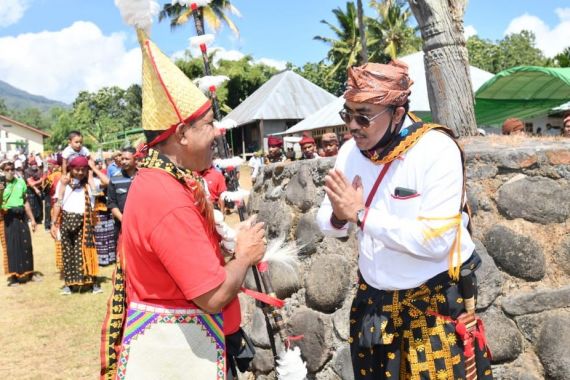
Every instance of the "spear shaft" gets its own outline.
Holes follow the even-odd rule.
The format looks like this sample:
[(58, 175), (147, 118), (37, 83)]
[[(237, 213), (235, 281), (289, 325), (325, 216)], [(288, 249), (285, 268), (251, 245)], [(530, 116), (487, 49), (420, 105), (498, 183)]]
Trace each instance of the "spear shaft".
[[(277, 366), (277, 359), (278, 355), (268, 310), (264, 307), (262, 307), (271, 348), (274, 356), (275, 365)], [(225, 159), (230, 158), (230, 150), (226, 139), (225, 132), (216, 137), (217, 147), (221, 157)], [(202, 9), (196, 8), (192, 3), (193, 16), (197, 33), (197, 35), (204, 35), (204, 27)], [(210, 89), (210, 95), (215, 119), (219, 121), (222, 119), (218, 99), (215, 92)], [(228, 170), (229, 182), (228, 191), (237, 191), (239, 184), (237, 177), (237, 169)], [(207, 76), (211, 75), (210, 63), (208, 57), (205, 45), (200, 47), (204, 66), (204, 71)], [(251, 266), (252, 271), (256, 285), (257, 291), (264, 292), (260, 278), (260, 274), (256, 266)], [(280, 314), (273, 308), (271, 313), (279, 330), (282, 340), (283, 320)], [(262, 274), (263, 283), (266, 291), (269, 295), (275, 296), (267, 271), (265, 275)], [(239, 219), (243, 222), (246, 217), (243, 202), (238, 207)]]

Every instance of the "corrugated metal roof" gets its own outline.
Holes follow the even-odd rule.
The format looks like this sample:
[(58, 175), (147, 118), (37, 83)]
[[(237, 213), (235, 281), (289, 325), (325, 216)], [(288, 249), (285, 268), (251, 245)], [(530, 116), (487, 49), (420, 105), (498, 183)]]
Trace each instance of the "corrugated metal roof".
[(342, 96), (337, 98), (319, 110), (293, 126), (286, 131), (279, 134), (291, 134), (304, 131), (328, 127), (342, 126), (344, 123), (339, 115), (339, 111), (343, 109), (345, 101), (344, 97)]
[[(410, 111), (417, 112), (430, 112), (424, 62), (424, 53), (421, 51), (404, 57), (398, 58), (409, 66), (409, 76), (414, 82), (411, 88), (412, 92), (410, 98)], [(343, 108), (344, 100), (342, 96), (290, 128), (281, 134), (289, 134), (322, 128), (339, 126), (344, 124), (337, 113)], [(470, 67), (471, 80), (474, 92), (480, 87), (489, 79), (493, 77), (493, 74), (472, 66)]]
[(276, 120), (303, 119), (321, 108), (336, 98), (333, 95), (316, 85), (290, 70), (275, 75), (246, 99), (242, 103), (225, 117), (235, 120), (239, 126), (258, 120)]

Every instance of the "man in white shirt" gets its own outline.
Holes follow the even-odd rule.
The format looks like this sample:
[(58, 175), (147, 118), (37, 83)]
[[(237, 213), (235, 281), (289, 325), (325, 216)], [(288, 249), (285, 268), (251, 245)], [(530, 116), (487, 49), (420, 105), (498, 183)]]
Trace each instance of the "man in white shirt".
[[(353, 137), (340, 148), (334, 169), (325, 178), (325, 196), (316, 219), (324, 234), (336, 237), (347, 236), (349, 223), (356, 225), (359, 250), (359, 286), (351, 308), (349, 340), (355, 379), (414, 378), (466, 378), (466, 366), (460, 336), (455, 333), (456, 318), (465, 311), (458, 284), (459, 272), (471, 275), (480, 263), (468, 230), (469, 216), (464, 210), (465, 192), (462, 153), (447, 128), (438, 125), (412, 121), (406, 116), (411, 83), (406, 64), (394, 62), (387, 65), (371, 64), (349, 68), (345, 107), (340, 113)], [(476, 350), (478, 379), (492, 378), (487, 350)]]

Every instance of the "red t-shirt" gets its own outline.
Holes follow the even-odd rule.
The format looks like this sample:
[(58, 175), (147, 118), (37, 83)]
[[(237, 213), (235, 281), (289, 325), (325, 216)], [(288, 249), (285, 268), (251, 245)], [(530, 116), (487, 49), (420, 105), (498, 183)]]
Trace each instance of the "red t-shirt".
[[(205, 220), (196, 208), (192, 192), (167, 172), (157, 169), (141, 169), (133, 181), (126, 202), (122, 225), (122, 251), (126, 260), (127, 286), (127, 300), (152, 304), (174, 308), (197, 308), (191, 300), (216, 288), (224, 282), (226, 277), (223, 258), (219, 246), (218, 238), (205, 227)], [(239, 302), (237, 297), (223, 309), (224, 321), (224, 331), (226, 335), (236, 332), (240, 325), (241, 319)]]
[(210, 198), (212, 202), (216, 203), (223, 192), (228, 190), (227, 189), (226, 183), (224, 175), (213, 167), (205, 171), (202, 176), (207, 183), (208, 189), (210, 194)]

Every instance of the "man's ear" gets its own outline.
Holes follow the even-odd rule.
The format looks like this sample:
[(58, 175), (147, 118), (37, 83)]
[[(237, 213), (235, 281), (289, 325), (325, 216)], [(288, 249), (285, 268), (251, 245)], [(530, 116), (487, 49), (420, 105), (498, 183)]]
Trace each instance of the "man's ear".
[(176, 127), (175, 135), (178, 142), (182, 145), (188, 145), (189, 141), (189, 140), (185, 133), (186, 132), (188, 128), (185, 124), (181, 123)]
[(397, 106), (399, 107), (396, 107), (393, 116), (393, 123), (395, 123), (397, 125), (401, 121), (404, 116), (405, 118), (405, 108), (401, 106)]

